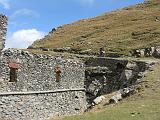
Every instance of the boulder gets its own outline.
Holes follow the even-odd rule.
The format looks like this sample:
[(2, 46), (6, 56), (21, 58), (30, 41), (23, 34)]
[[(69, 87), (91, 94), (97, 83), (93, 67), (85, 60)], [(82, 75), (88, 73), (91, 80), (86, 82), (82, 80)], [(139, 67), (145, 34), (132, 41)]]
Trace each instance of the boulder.
[(104, 96), (100, 96), (96, 98), (93, 100), (92, 106), (93, 105), (97, 105), (101, 103), (105, 98)]
[(130, 96), (132, 93), (133, 95), (134, 90), (135, 92), (135, 87), (133, 86), (129, 86), (131, 87), (124, 88), (120, 90), (120, 92), (123, 98)]
[(118, 103), (120, 101), (124, 98), (130, 96), (131, 93), (132, 95), (135, 90), (135, 87), (133, 86), (131, 86), (126, 88), (120, 89), (114, 96), (113, 95), (109, 101), (109, 105), (110, 104)]
[(160, 16), (157, 16), (155, 20), (157, 22), (159, 22), (160, 20)]
[(109, 101), (110, 104), (117, 103), (121, 100), (122, 100), (122, 95), (120, 91), (118, 91), (116, 95), (112, 96), (110, 100)]
[(92, 82), (89, 86), (88, 85), (87, 92), (95, 96), (97, 96), (98, 92), (100, 91), (103, 86), (104, 85), (100, 85), (102, 84), (97, 80), (96, 79), (93, 81)]
[(126, 67), (121, 74), (120, 79), (119, 77), (119, 81), (122, 81), (124, 86), (126, 87), (130, 85), (134, 79), (132, 78), (134, 78), (138, 75), (139, 71), (139, 68), (135, 62), (128, 62), (126, 66)]
[(158, 57), (159, 59), (160, 55), (160, 46), (156, 46), (158, 47), (155, 47), (155, 50), (153, 54), (154, 57)]
[(137, 76), (137, 74), (139, 70), (139, 69), (136, 63), (134, 62), (128, 62), (125, 69), (123, 71), (121, 75), (120, 80), (121, 81), (132, 79), (136, 74)]
[(151, 48), (151, 55), (153, 55), (155, 51), (155, 47), (151, 47), (150, 50)]
[(140, 56), (143, 57), (145, 56), (145, 49), (141, 49), (140, 52)]

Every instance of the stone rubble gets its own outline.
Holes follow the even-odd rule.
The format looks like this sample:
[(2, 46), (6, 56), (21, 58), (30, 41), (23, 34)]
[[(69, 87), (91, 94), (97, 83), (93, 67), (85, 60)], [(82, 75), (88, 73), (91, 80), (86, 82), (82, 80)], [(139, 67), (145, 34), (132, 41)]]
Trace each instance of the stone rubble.
[(97, 105), (101, 103), (105, 98), (104, 96), (100, 96), (96, 98), (93, 100), (92, 106), (93, 105)]
[(136, 57), (151, 57), (160, 58), (160, 46), (156, 45), (158, 46), (153, 46), (148, 48), (138, 49), (133, 51), (132, 55)]
[(128, 97), (129, 96), (135, 92), (135, 87), (133, 86), (132, 86), (125, 88), (121, 89), (118, 91), (117, 91), (116, 95), (112, 96), (109, 101), (109, 105), (110, 104), (116, 103), (116, 104), (124, 98)]

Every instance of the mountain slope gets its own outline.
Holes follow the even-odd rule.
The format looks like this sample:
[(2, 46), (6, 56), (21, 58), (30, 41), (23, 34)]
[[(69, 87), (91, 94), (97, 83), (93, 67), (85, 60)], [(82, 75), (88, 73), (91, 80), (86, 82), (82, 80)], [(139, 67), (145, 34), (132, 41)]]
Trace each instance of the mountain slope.
[(88, 50), (88, 54), (93, 54), (98, 53), (100, 47), (104, 47), (107, 53), (129, 55), (129, 52), (134, 49), (146, 47), (160, 43), (160, 0), (152, 0), (146, 2), (142, 4), (139, 4), (135, 6), (127, 7), (123, 9), (104, 14), (100, 16), (94, 18), (83, 20), (78, 21), (74, 23), (61, 26), (56, 29), (53, 29), (44, 39), (35, 41), (32, 46), (28, 47), (31, 48), (56, 48), (69, 47), (73, 49), (74, 50)]

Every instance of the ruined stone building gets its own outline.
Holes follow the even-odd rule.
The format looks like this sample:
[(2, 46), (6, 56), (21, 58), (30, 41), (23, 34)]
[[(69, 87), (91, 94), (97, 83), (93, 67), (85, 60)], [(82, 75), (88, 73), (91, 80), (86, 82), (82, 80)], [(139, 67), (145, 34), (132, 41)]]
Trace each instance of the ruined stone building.
[(31, 54), (27, 52), (19, 50), (12, 50), (10, 49), (2, 51), (3, 47), (4, 49), (4, 44), (7, 28), (7, 19), (4, 15), (0, 15), (0, 48), (1, 52), (0, 59), (0, 119), (9, 120), (41, 120), (48, 119), (55, 116), (69, 115), (81, 113), (86, 109), (86, 102), (84, 84), (84, 66), (82, 62), (76, 60), (64, 59), (60, 57), (54, 57), (46, 55), (41, 55)]
[(0, 119), (7, 120), (46, 120), (56, 116), (60, 116), (77, 114), (82, 113), (88, 108), (89, 108), (93, 101), (96, 97), (122, 89), (137, 84), (144, 75), (153, 63), (152, 61), (138, 61), (118, 59), (109, 58), (101, 57), (91, 57), (85, 61), (83, 61), (72, 59), (66, 59), (61, 57), (57, 57), (46, 55), (32, 54), (26, 51), (19, 50), (13, 49), (3, 50), (7, 28), (7, 19), (4, 15), (0, 15), (0, 81)]

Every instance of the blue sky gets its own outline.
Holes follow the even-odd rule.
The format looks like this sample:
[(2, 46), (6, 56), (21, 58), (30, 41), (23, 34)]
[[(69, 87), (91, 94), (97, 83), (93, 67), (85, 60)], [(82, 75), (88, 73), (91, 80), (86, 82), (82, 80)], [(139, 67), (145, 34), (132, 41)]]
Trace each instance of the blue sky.
[(27, 48), (27, 46), (33, 43), (36, 39), (40, 39), (41, 38), (49, 32), (52, 28), (57, 27), (61, 25), (67, 24), (81, 19), (93, 17), (100, 15), (106, 12), (122, 8), (126, 6), (132, 5), (143, 2), (145, 0), (0, 0), (0, 13), (2, 13), (8, 16), (9, 17), (9, 21), (7, 37), (6, 48)]

